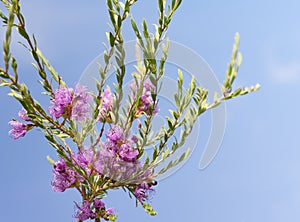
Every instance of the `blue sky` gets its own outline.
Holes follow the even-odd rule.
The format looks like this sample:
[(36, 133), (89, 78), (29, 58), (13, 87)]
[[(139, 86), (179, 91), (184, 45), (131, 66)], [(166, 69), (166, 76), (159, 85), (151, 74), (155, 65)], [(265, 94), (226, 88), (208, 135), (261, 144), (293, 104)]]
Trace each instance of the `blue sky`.
[[(168, 34), (171, 40), (181, 43), (194, 50), (205, 59), (214, 71), (219, 80), (223, 81), (232, 48), (234, 34), (238, 31), (241, 37), (240, 49), (243, 55), (243, 61), (236, 85), (249, 85), (260, 83), (261, 91), (227, 102), (227, 127), (221, 149), (213, 163), (203, 171), (198, 170), (199, 160), (206, 141), (201, 141), (188, 162), (181, 170), (167, 179), (160, 182), (152, 201), (159, 215), (152, 218), (146, 215), (141, 208), (135, 210), (134, 201), (129, 201), (126, 194), (118, 191), (112, 192), (107, 204), (118, 209), (120, 222), (154, 221), (161, 222), (167, 221), (212, 222), (228, 221), (233, 222), (266, 222), (291, 222), (300, 220), (300, 167), (299, 116), (300, 106), (298, 102), (300, 91), (300, 26), (299, 1), (294, 0), (280, 1), (217, 1), (184, 1), (171, 24)], [(0, 202), (1, 221), (73, 221), (73, 201), (79, 201), (79, 197), (75, 192), (53, 193), (51, 189), (52, 170), (46, 159), (47, 155), (56, 156), (52, 149), (41, 136), (39, 132), (35, 131), (18, 141), (11, 140), (7, 135), (9, 128), (7, 122), (15, 116), (20, 107), (17, 102), (6, 96), (8, 89), (0, 88), (0, 97), (2, 108), (0, 118), (1, 145), (0, 166), (1, 183), (0, 188)], [(41, 49), (57, 70), (70, 85), (74, 84), (88, 64), (103, 51), (102, 43), (105, 39), (108, 19), (104, 1), (49, 1), (33, 0), (22, 2), (23, 10), (30, 31), (35, 33)], [(18, 60), (22, 77), (33, 88), (32, 93), (40, 98), (38, 86), (35, 82), (35, 74), (30, 64), (31, 59), (20, 45), (16, 44), (19, 38), (15, 38), (13, 49)], [(156, 10), (156, 1), (139, 0), (132, 11), (137, 21), (147, 17), (150, 24), (155, 22)], [(204, 123), (203, 134), (210, 128), (205, 126), (211, 116), (207, 114), (200, 118)], [(131, 30), (125, 29), (125, 38), (131, 41), (134, 37)], [(1, 26), (0, 30), (2, 39), (4, 30)]]

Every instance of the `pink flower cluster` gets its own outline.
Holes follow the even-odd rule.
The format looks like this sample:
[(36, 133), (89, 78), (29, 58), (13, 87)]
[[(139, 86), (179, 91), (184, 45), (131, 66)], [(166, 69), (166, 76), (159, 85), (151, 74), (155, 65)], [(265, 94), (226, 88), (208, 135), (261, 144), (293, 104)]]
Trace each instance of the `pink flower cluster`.
[[(13, 120), (8, 122), (8, 124), (13, 128), (9, 131), (9, 135), (15, 140), (21, 138), (19, 137), (24, 137), (26, 134), (28, 129), (27, 124), (20, 122), (16, 120)], [(25, 109), (23, 107), (22, 109), (18, 114), (19, 118), (25, 121), (29, 121), (29, 117), (28, 117)]]
[[(143, 90), (141, 98), (139, 99), (139, 103), (137, 113), (136, 115), (139, 116), (142, 114), (145, 114), (150, 115), (151, 112), (150, 111), (152, 108), (152, 111), (155, 115), (158, 111), (158, 109), (156, 103), (155, 105), (153, 99), (152, 95), (154, 92), (156, 88), (148, 78), (144, 83), (143, 86)], [(138, 90), (136, 84), (132, 84), (131, 87), (131, 92), (134, 99), (135, 97), (136, 91)]]
[[(86, 148), (76, 154), (72, 154), (69, 158), (69, 165), (61, 157), (54, 165), (54, 178), (52, 182), (53, 190), (56, 192), (64, 192), (66, 189), (78, 186), (80, 183), (84, 182), (85, 178), (94, 175), (99, 175), (103, 178), (108, 178), (113, 181), (125, 182), (133, 187), (133, 193), (140, 202), (146, 201), (149, 195), (153, 190), (152, 186), (156, 184), (150, 184), (147, 178), (151, 177), (152, 170), (145, 170), (142, 173), (143, 167), (142, 163), (137, 158), (139, 154), (138, 150), (134, 148), (137, 141), (137, 137), (133, 136), (126, 138), (125, 134), (122, 128), (118, 126), (112, 126), (106, 134), (106, 142), (101, 144), (101, 150)], [(81, 220), (93, 219), (96, 215), (92, 209), (97, 208), (100, 203), (94, 203), (92, 207), (90, 202), (85, 201), (80, 208), (77, 204), (78, 211), (75, 217)], [(102, 219), (109, 214), (108, 208), (106, 211), (102, 211)], [(84, 175), (79, 174), (75, 167), (79, 169)]]
[(111, 208), (105, 208), (105, 205), (103, 201), (99, 199), (95, 199), (92, 204), (88, 201), (84, 201), (82, 204), (82, 206), (80, 206), (77, 204), (76, 203), (77, 211), (74, 217), (82, 221), (88, 220), (88, 219), (103, 218), (108, 221), (110, 216), (114, 214), (114, 210)]
[(52, 101), (52, 106), (48, 108), (50, 115), (56, 118), (59, 118), (63, 116), (67, 117), (71, 117), (73, 119), (77, 121), (84, 121), (91, 116), (90, 115), (91, 108), (90, 103), (93, 99), (91, 95), (87, 93), (87, 91), (86, 87), (80, 86), (82, 85), (77, 84), (75, 89), (75, 93), (74, 93), (72, 88), (68, 88), (62, 87), (59, 88), (55, 91), (53, 100)]
[(112, 111), (113, 107), (113, 95), (111, 92), (110, 88), (107, 86), (104, 90), (100, 100), (100, 103), (101, 105), (98, 118), (100, 122), (111, 122), (111, 118), (110, 113)]

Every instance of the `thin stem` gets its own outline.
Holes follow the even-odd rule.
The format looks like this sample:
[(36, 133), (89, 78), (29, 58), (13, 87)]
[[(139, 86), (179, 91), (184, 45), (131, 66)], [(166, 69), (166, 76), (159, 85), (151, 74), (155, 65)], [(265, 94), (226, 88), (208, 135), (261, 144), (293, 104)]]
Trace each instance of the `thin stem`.
[[(27, 38), (25, 38), (30, 48), (32, 54), (35, 59), (36, 63), (37, 63), (39, 71), (40, 72), (45, 76), (47, 75), (45, 70), (44, 69), (44, 68), (37, 56), (37, 48), (34, 45), (29, 37)], [(19, 24), (19, 28), (22, 29), (26, 34), (27, 32), (25, 26), (25, 24), (22, 19), (20, 14), (18, 13), (16, 13), (17, 19), (18, 17)], [(47, 79), (46, 77), (42, 79), (44, 80), (46, 86), (50, 89), (52, 95), (53, 95), (53, 91), (51, 85)], [(35, 54), (36, 56), (34, 56)]]
[[(105, 65), (104, 69), (103, 70), (103, 74), (104, 72), (105, 76), (108, 71), (108, 69), (110, 62), (109, 62), (112, 56), (113, 56), (115, 43), (117, 43), (118, 40), (120, 45), (121, 44), (123, 43), (123, 40), (121, 36), (120, 36), (122, 24), (124, 20), (128, 17), (128, 13), (124, 11), (121, 17), (121, 22), (120, 26), (119, 26), (115, 29), (115, 33), (113, 37), (114, 46), (110, 48), (109, 52), (108, 53), (108, 61)], [(97, 97), (98, 98), (100, 99), (101, 97), (101, 90), (99, 90)], [(99, 105), (97, 105), (95, 109), (95, 110), (99, 109)], [(133, 2), (130, 5), (131, 7), (134, 2)]]
[(94, 144), (92, 144), (91, 148), (93, 148), (99, 143), (104, 131), (105, 123), (105, 121), (102, 125), (102, 127), (100, 131), (100, 133), (96, 140)]

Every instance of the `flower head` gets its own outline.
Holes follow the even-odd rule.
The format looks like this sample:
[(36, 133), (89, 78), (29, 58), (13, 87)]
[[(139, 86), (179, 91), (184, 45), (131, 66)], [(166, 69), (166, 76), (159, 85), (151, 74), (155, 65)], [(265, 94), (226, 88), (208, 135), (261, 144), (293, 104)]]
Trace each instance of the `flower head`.
[(76, 215), (75, 213), (74, 217), (82, 221), (90, 219), (94, 219), (96, 215), (95, 214), (91, 209), (90, 203), (87, 201), (85, 201), (83, 202), (81, 207), (77, 204), (76, 203), (77, 210)]
[(107, 217), (107, 218), (103, 218), (107, 221), (108, 221), (108, 219), (106, 219), (110, 217), (110, 215), (113, 215), (114, 214), (114, 210), (112, 208), (108, 208), (108, 210), (107, 208), (105, 212)]
[(93, 97), (88, 93), (87, 92), (87, 88), (78, 84), (77, 83), (74, 96), (74, 100), (72, 110), (71, 118), (77, 121), (83, 121), (87, 120), (90, 116), (91, 112), (91, 108), (90, 103), (93, 99)]
[(109, 140), (109, 142), (117, 143), (121, 140), (125, 140), (123, 139), (125, 138), (123, 129), (120, 129), (122, 128), (116, 125), (112, 127), (111, 127), (106, 135), (108, 140)]
[(99, 117), (98, 117), (101, 122), (105, 121), (105, 120), (109, 122), (111, 117), (110, 116), (110, 112), (112, 111), (113, 103), (113, 96), (109, 87), (107, 86), (104, 90), (103, 94), (100, 100), (101, 104), (101, 108), (99, 112)]
[(66, 163), (63, 159), (61, 159), (55, 163), (54, 166), (54, 179), (52, 182), (53, 191), (56, 192), (63, 192), (68, 188), (69, 188), (75, 184), (77, 180), (77, 173), (69, 168)]
[(116, 181), (123, 182), (135, 181), (137, 180), (135, 175), (137, 175), (140, 171), (142, 169), (142, 165), (138, 162), (130, 162), (122, 160), (113, 150), (104, 146), (102, 150), (100, 151), (98, 156), (97, 159), (93, 162), (93, 166), (96, 172), (100, 173), (99, 174), (112, 179)]
[(26, 124), (20, 122), (15, 120), (13, 120), (8, 123), (13, 129), (12, 128), (9, 132), (9, 136), (10, 134), (13, 138), (15, 140), (21, 137), (24, 137), (27, 131), (26, 126)]
[(113, 97), (110, 89), (107, 85), (106, 89), (104, 89), (103, 97), (101, 98), (102, 104), (102, 108), (106, 110), (107, 111), (111, 109), (113, 105)]
[(23, 107), (18, 113), (19, 118), (25, 121), (29, 121), (29, 117), (27, 116), (27, 112)]
[(49, 107), (48, 109), (50, 113), (50, 115), (56, 118), (60, 118), (65, 112), (66, 107), (70, 105), (72, 101), (73, 97), (73, 90), (74, 89), (70, 88), (61, 87), (57, 89), (54, 94), (54, 98), (52, 101), (53, 106)]
[(122, 160), (130, 162), (135, 162), (136, 158), (139, 153), (137, 150), (132, 148), (130, 143), (125, 143), (120, 146), (119, 151), (118, 153)]
[[(139, 104), (138, 108), (137, 113), (136, 115), (138, 116), (144, 113), (148, 115), (151, 113), (150, 110), (153, 109), (152, 113), (156, 114), (158, 111), (157, 105), (156, 104), (154, 108), (154, 102), (152, 97), (152, 93), (154, 92), (156, 88), (154, 84), (148, 79), (144, 81), (143, 87), (143, 91), (141, 96), (139, 100)], [(131, 86), (131, 88), (132, 93), (134, 99), (135, 97), (135, 90), (137, 90), (137, 87), (135, 85)]]
[[(67, 165), (65, 160), (61, 158), (56, 162), (54, 164), (54, 168), (53, 172), (54, 174), (54, 178), (52, 182), (53, 191), (56, 192), (63, 192), (67, 189), (70, 188), (75, 185), (76, 182), (83, 182), (83, 176), (81, 175), (74, 169), (70, 166)], [(85, 156), (85, 152), (80, 152), (76, 155), (72, 153), (72, 158), (71, 158), (74, 165), (75, 166), (79, 166), (83, 169), (84, 169), (86, 174), (90, 176), (91, 170), (88, 165), (89, 164), (88, 160)]]
[(91, 173), (91, 168), (90, 170), (89, 165), (93, 160), (93, 156), (94, 154), (92, 150), (88, 149), (85, 149), (87, 150), (77, 152), (77, 155), (73, 154), (73, 158), (75, 162), (76, 161), (79, 166), (83, 168), (88, 175), (92, 174)]
[(153, 189), (151, 184), (144, 182), (140, 184), (135, 187), (134, 194), (138, 201), (143, 202), (148, 199), (149, 195), (154, 192), (154, 189)]
[(99, 199), (95, 199), (97, 200), (94, 200), (94, 207), (97, 209), (104, 209), (105, 207), (105, 205), (103, 201)]

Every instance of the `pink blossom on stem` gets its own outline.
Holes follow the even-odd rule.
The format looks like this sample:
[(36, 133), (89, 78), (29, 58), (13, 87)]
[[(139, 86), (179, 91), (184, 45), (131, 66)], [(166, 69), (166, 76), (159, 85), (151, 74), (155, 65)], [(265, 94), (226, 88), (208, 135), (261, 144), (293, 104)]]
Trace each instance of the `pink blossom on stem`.
[(71, 118), (77, 121), (85, 121), (90, 117), (91, 113), (91, 107), (90, 103), (93, 99), (93, 97), (87, 92), (87, 88), (78, 84), (77, 83), (75, 91), (73, 104)]
[(91, 209), (90, 203), (88, 201), (84, 201), (82, 204), (82, 206), (80, 206), (77, 204), (76, 203), (77, 210), (76, 215), (75, 213), (74, 217), (82, 221), (84, 221), (90, 219), (94, 219), (96, 215), (95, 214)]
[(111, 117), (110, 116), (110, 112), (112, 111), (113, 105), (113, 94), (111, 92), (110, 88), (107, 86), (104, 90), (100, 100), (101, 108), (99, 112), (99, 116), (98, 117), (100, 122), (106, 121), (109, 122)]
[(120, 146), (119, 151), (118, 153), (122, 160), (129, 162), (135, 162), (137, 155), (138, 157), (139, 152), (135, 149), (132, 148), (130, 143), (125, 143)]
[(146, 201), (151, 193), (155, 191), (154, 190), (152, 187), (152, 184), (151, 184), (144, 182), (140, 184), (135, 187), (134, 194), (138, 201), (142, 202)]
[(59, 87), (54, 93), (54, 97), (52, 101), (52, 106), (48, 108), (50, 115), (56, 118), (59, 118), (64, 115), (66, 111), (66, 107), (70, 105), (72, 101), (73, 97), (73, 89), (71, 88)]
[(27, 112), (23, 107), (18, 113), (19, 118), (25, 121), (29, 121), (29, 117), (27, 116)]
[(118, 141), (123, 140), (125, 139), (124, 132), (122, 128), (116, 125), (112, 127), (111, 127), (106, 135), (107, 139), (111, 142), (116, 143), (118, 143)]
[[(154, 102), (152, 96), (152, 92), (153, 94), (156, 88), (148, 78), (144, 83), (142, 87), (143, 87), (143, 91), (139, 101), (139, 105), (138, 107), (137, 114), (136, 115), (138, 116), (144, 113), (148, 115), (150, 114), (150, 110), (153, 109), (152, 113), (156, 114), (158, 111), (158, 109), (156, 103), (154, 108)], [(132, 95), (132, 96), (135, 100), (136, 89), (137, 91), (137, 87), (134, 83), (131, 87)]]
[(21, 138), (19, 137), (24, 137), (27, 131), (26, 126), (26, 124), (20, 122), (15, 120), (13, 120), (8, 123), (13, 129), (12, 129), (9, 131), (9, 135), (12, 136), (14, 140)]

